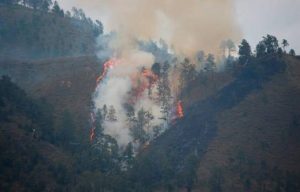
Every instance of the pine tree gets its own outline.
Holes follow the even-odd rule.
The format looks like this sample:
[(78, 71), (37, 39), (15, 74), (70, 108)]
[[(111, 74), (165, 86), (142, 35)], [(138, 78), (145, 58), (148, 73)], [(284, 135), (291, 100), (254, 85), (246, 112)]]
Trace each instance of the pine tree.
[(107, 118), (108, 111), (107, 106), (108, 105), (104, 104), (102, 110), (103, 121), (104, 120), (108, 119)]
[(208, 54), (208, 58), (207, 56), (205, 70), (210, 71), (214, 71), (216, 67), (215, 58), (212, 54)]
[(117, 121), (116, 112), (115, 108), (111, 105), (109, 108), (108, 115), (107, 117), (109, 121)]
[(154, 118), (152, 114), (150, 112), (146, 111), (142, 108), (142, 109), (138, 111), (137, 117), (135, 122), (133, 126), (130, 130), (131, 130), (131, 134), (134, 139), (134, 140), (138, 140), (139, 142), (143, 144), (150, 139), (148, 134), (149, 132), (150, 124), (151, 122)]
[(286, 47), (290, 46), (289, 45), (288, 41), (285, 39), (283, 39), (282, 42), (282, 46), (284, 50), (285, 53), (286, 51)]
[(241, 43), (241, 45), (239, 45), (239, 60), (240, 64), (244, 64), (248, 62), (251, 57), (252, 54), (250, 45), (249, 44), (244, 38)]
[(57, 1), (55, 1), (52, 9), (52, 12), (57, 15), (63, 17), (64, 16), (64, 12), (60, 7)]
[(236, 47), (234, 43), (231, 39), (229, 39), (226, 41), (226, 45), (228, 50), (228, 57), (231, 57), (231, 53), (235, 51), (236, 51)]
[(256, 57), (262, 57), (266, 55), (266, 47), (265, 43), (261, 41), (261, 43), (260, 41), (256, 47)]
[(291, 49), (289, 53), (290, 55), (295, 56), (296, 54), (294, 49)]
[(171, 107), (170, 101), (171, 97), (171, 92), (169, 78), (169, 71), (170, 65), (166, 62), (163, 66), (160, 74), (160, 78), (158, 84), (158, 89), (159, 99), (161, 103), (161, 112), (165, 114), (165, 118), (167, 118), (169, 116), (169, 112)]
[(104, 131), (103, 124), (103, 117), (101, 111), (102, 110), (97, 110), (96, 114), (95, 119), (96, 133), (98, 136), (103, 135), (103, 129)]

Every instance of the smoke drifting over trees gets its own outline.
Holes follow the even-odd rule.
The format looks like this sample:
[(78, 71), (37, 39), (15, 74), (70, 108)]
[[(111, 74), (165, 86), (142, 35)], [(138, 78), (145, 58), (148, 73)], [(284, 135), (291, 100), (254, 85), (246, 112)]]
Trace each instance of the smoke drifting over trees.
[[(104, 1), (103, 0), (90, 2), (77, 1), (78, 4), (89, 10), (98, 10), (100, 14), (108, 18), (105, 27), (116, 32), (108, 42), (108, 46), (111, 51), (101, 51), (98, 55), (101, 59), (105, 59), (115, 57), (120, 60), (108, 73), (106, 79), (98, 85), (95, 95), (94, 100), (96, 108), (99, 109), (104, 105), (113, 105), (119, 118), (117, 122), (104, 122), (104, 132), (112, 136), (117, 139), (120, 145), (125, 145), (132, 141), (130, 134), (130, 129), (126, 124), (126, 111), (124, 106), (130, 99), (130, 92), (135, 89), (139, 89), (140, 85), (135, 85), (140, 81), (146, 81), (134, 77), (138, 76), (143, 68), (150, 69), (157, 59), (154, 51), (149, 50), (145, 43), (140, 43), (147, 41), (159, 41), (161, 50), (166, 52), (164, 55), (171, 53), (176, 57), (188, 57), (192, 60), (195, 58), (197, 53), (201, 50), (219, 55), (219, 45), (222, 40), (229, 39), (237, 40), (240, 36), (240, 31), (235, 23), (234, 16), (233, 5), (231, 0), (220, 1), (216, 0), (210, 0), (198, 1), (192, 0), (188, 1), (180, 0), (175, 3), (170, 1), (124, 0)], [(176, 102), (179, 91), (178, 83), (173, 83), (169, 89), (169, 101), (158, 101), (149, 95), (152, 92), (159, 92), (156, 87), (148, 91), (138, 91), (140, 95), (133, 104), (135, 111), (145, 110), (153, 113), (154, 118), (152, 122), (152, 128), (156, 126), (164, 124), (164, 119), (169, 119), (170, 111), (166, 113), (166, 109), (171, 110), (172, 102)], [(165, 74), (160, 80), (166, 82), (171, 78), (169, 74)], [(183, 59), (178, 60), (169, 64), (174, 65)], [(165, 61), (169, 61), (172, 56), (168, 56)], [(176, 80), (177, 74), (172, 74)], [(167, 97), (159, 97), (162, 99)], [(159, 61), (163, 64), (164, 61)]]
[(117, 43), (125, 46), (132, 45), (134, 39), (138, 38), (144, 40), (155, 39), (157, 40), (161, 38), (165, 40), (177, 53), (182, 53), (189, 56), (194, 55), (197, 51), (202, 50), (213, 53), (219, 53), (219, 45), (222, 40), (230, 38), (236, 41), (240, 38), (240, 30), (236, 23), (234, 16), (234, 5), (232, 0), (204, 0), (200, 1), (194, 0), (179, 0), (175, 2), (167, 0), (117, 0), (107, 1), (103, 0), (95, 1), (89, 1), (75, 0), (74, 4), (84, 8), (86, 10), (97, 13), (106, 20), (105, 25), (109, 30), (115, 31), (122, 35), (122, 40)]

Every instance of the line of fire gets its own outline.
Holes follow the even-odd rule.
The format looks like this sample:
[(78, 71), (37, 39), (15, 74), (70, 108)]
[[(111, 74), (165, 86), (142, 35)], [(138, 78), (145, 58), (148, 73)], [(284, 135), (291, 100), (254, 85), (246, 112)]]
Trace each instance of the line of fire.
[[(145, 95), (151, 99), (153, 96), (152, 89), (157, 88), (157, 84), (161, 79), (160, 75), (156, 74), (153, 70), (145, 67), (142, 67), (138, 74), (133, 75), (131, 78), (132, 84), (136, 85), (133, 86), (128, 94), (128, 98), (127, 102), (131, 105), (135, 104)], [(171, 122), (173, 123), (178, 120), (184, 117), (184, 109), (182, 100), (173, 97), (173, 103), (168, 112), (168, 117), (157, 117), (160, 119), (165, 121), (165, 125)], [(103, 65), (102, 73), (97, 77), (96, 82), (96, 88), (105, 82), (106, 78), (109, 78), (108, 75), (111, 71), (121, 63), (121, 59), (112, 58), (105, 62)], [(91, 125), (90, 134), (89, 138), (91, 143), (93, 143), (95, 139), (96, 135), (96, 113), (93, 109), (90, 114)], [(145, 149), (151, 143), (148, 141), (144, 143), (142, 148)]]

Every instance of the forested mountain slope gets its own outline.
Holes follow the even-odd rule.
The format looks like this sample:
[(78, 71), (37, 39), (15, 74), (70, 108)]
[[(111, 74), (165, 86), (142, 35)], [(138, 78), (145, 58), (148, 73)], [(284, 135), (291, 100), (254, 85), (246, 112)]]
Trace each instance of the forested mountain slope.
[(218, 114), (217, 119), (218, 130), (215, 138), (209, 145), (206, 153), (199, 164), (199, 169), (197, 173), (198, 181), (195, 188), (200, 191), (299, 191), (300, 167), (299, 168), (300, 153), (300, 144), (299, 140), (300, 128), (299, 124), (300, 92), (299, 82), (300, 74), (300, 60), (293, 57), (285, 57), (286, 68), (285, 72), (274, 75), (270, 81), (262, 85), (261, 89), (253, 92), (237, 105)]
[(93, 55), (95, 54), (96, 46), (96, 39), (98, 35), (102, 34), (102, 24), (98, 21), (94, 23), (91, 19), (86, 17), (82, 10), (79, 12), (76, 8), (72, 17), (70, 14), (66, 15), (46, 10), (37, 10), (29, 8), (25, 6), (17, 5), (5, 5), (0, 2), (0, 58), (29, 59), (49, 58), (53, 57), (66, 56)]
[[(244, 68), (233, 81), (207, 99), (194, 102), (192, 106), (185, 111), (185, 117), (177, 122), (173, 128), (157, 139), (141, 157), (134, 170), (133, 178), (142, 182), (141, 186), (155, 187), (163, 185), (165, 191), (168, 186), (172, 189), (181, 188), (203, 191), (246, 191), (273, 190), (280, 189), (287, 191), (294, 191), (299, 189), (298, 183), (299, 177), (299, 167), (297, 163), (299, 159), (299, 143), (297, 139), (299, 131), (299, 87), (297, 83), (299, 79), (299, 61), (295, 57), (272, 55), (255, 60)], [(146, 170), (147, 174), (143, 174), (141, 170)], [(196, 170), (199, 164), (199, 171)]]

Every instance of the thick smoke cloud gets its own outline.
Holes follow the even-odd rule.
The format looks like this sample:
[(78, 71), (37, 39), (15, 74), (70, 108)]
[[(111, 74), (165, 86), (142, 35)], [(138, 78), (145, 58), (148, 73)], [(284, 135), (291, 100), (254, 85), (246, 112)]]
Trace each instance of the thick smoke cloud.
[(73, 4), (83, 8), (93, 15), (98, 16), (104, 20), (106, 29), (116, 31), (124, 37), (122, 42), (117, 42), (127, 46), (134, 41), (130, 41), (137, 38), (143, 40), (156, 39), (154, 40), (164, 39), (178, 53), (182, 53), (189, 56), (194, 55), (195, 51), (202, 50), (217, 54), (219, 53), (219, 45), (222, 40), (227, 39), (240, 40), (240, 30), (236, 23), (235, 19), (234, 0), (142, 0), (93, 0), (89, 1), (77, 0), (73, 0)]
[[(112, 136), (117, 139), (119, 145), (123, 147), (134, 140), (130, 134), (130, 128), (126, 119), (126, 110), (123, 105), (128, 101), (132, 89), (140, 81), (139, 77), (142, 67), (150, 69), (153, 63), (157, 60), (152, 53), (140, 49), (139, 42), (144, 41), (163, 39), (171, 50), (171, 52), (177, 55), (183, 55), (192, 58), (200, 50), (217, 54), (219, 53), (219, 45), (222, 40), (230, 38), (234, 40), (239, 38), (239, 31), (233, 19), (233, 4), (231, 0), (134, 0), (100, 0), (87, 2), (79, 1), (84, 8), (89, 10), (94, 9), (106, 17), (105, 26), (116, 32), (109, 42), (108, 53), (113, 53), (109, 56), (118, 58), (118, 64), (112, 67), (98, 86), (95, 93), (94, 101), (96, 109), (101, 109), (103, 105), (114, 106), (118, 120), (114, 122), (104, 122), (104, 132)], [(153, 113), (154, 119), (151, 123), (152, 127), (161, 125), (166, 126), (164, 120), (162, 120), (161, 103), (155, 102), (145, 91), (142, 96), (135, 101), (134, 108), (136, 112), (142, 109)], [(172, 90), (172, 97), (176, 100), (176, 93)], [(103, 52), (98, 54), (107, 58), (107, 54)], [(178, 81), (171, 84), (177, 85)]]
[[(154, 58), (152, 54), (136, 50), (130, 50), (123, 51), (117, 64), (111, 68), (104, 79), (100, 83), (97, 87), (94, 97), (95, 109), (101, 109), (105, 105), (109, 106), (113, 106), (116, 110), (117, 121), (113, 122), (108, 121), (104, 122), (104, 133), (110, 135), (115, 138), (118, 142), (119, 146), (123, 147), (133, 140), (130, 135), (129, 127), (127, 125), (127, 113), (124, 107), (125, 102), (130, 99), (128, 94), (134, 85), (134, 81), (133, 80), (136, 74), (140, 73), (141, 67), (150, 67), (154, 62)], [(157, 117), (156, 111), (152, 111), (153, 105), (144, 109), (153, 112)], [(137, 111), (142, 108), (139, 104), (134, 107), (136, 112)], [(147, 97), (142, 97), (139, 102), (143, 100), (146, 101), (143, 103), (148, 103), (148, 100), (143, 99)], [(155, 106), (155, 108), (159, 108), (159, 106)]]

